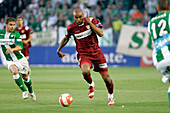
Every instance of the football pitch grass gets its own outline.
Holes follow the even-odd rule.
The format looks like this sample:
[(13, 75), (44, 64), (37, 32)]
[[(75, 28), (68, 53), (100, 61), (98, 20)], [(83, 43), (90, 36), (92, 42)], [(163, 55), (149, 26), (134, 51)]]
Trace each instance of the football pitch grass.
[[(37, 101), (33, 101), (29, 98), (25, 100), (23, 100), (21, 95), (22, 93), (14, 82), (12, 75), (6, 68), (0, 66), (0, 113), (168, 113), (168, 98), (167, 94), (168, 84), (163, 84), (161, 81), (161, 76), (159, 72), (157, 72), (155, 68), (149, 67), (141, 68), (143, 67), (122, 67), (114, 68), (110, 67), (109, 70), (110, 75), (113, 80), (115, 87), (114, 85), (115, 106), (107, 106), (107, 90), (103, 81), (99, 73), (93, 72), (91, 69), (92, 77), (95, 83), (95, 94), (92, 99), (88, 98), (88, 85), (83, 78), (80, 68), (61, 68), (57, 67), (49, 68), (41, 68), (31, 67), (32, 71), (31, 76), (33, 83), (33, 87), (37, 97)], [(64, 107), (59, 104), (59, 98), (62, 93), (68, 93), (72, 95), (73, 99), (73, 103), (68, 107)]]

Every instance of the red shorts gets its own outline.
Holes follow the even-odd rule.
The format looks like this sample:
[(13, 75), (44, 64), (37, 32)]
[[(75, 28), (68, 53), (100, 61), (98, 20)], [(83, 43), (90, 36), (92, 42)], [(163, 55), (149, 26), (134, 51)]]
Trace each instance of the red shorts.
[(25, 57), (29, 56), (29, 52), (30, 53), (28, 46), (27, 48), (23, 48), (23, 50), (21, 51), (24, 55)]
[(108, 69), (106, 60), (102, 51), (99, 49), (96, 53), (88, 54), (80, 54), (82, 55), (78, 54), (77, 57), (79, 64), (80, 68), (82, 64), (87, 63), (90, 65), (91, 68), (93, 63), (94, 69), (94, 71), (102, 73), (108, 72)]

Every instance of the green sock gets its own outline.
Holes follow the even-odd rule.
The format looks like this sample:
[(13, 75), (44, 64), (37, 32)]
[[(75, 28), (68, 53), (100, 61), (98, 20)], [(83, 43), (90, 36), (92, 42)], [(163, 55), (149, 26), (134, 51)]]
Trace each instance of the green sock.
[(13, 75), (13, 77), (16, 83), (23, 92), (27, 91), (27, 90), (24, 85), (23, 82), (22, 78), (19, 76), (19, 74), (15, 75)]
[(168, 89), (168, 94), (169, 106), (169, 113), (170, 113), (170, 85)]
[(33, 93), (32, 86), (32, 82), (29, 76), (28, 75), (28, 80), (23, 82), (25, 83), (26, 87), (27, 86), (29, 93)]

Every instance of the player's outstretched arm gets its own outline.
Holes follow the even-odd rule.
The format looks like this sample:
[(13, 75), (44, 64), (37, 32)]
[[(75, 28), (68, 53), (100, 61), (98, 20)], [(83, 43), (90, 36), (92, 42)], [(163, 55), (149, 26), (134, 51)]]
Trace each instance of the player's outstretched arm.
[(86, 15), (86, 20), (90, 25), (96, 34), (101, 37), (103, 36), (103, 32), (101, 28), (95, 26), (90, 20), (89, 16), (88, 15), (88, 11), (86, 11), (87, 15), (86, 13), (87, 17)]
[(64, 37), (61, 42), (57, 50), (57, 53), (59, 57), (63, 58), (66, 54), (65, 53), (61, 53), (60, 50), (68, 43), (69, 39), (66, 37)]
[(23, 43), (26, 44), (32, 40), (32, 34), (29, 34), (29, 38), (27, 40), (23, 40)]
[(13, 52), (14, 51), (19, 51), (23, 49), (19, 46), (14, 47), (16, 48), (7, 48), (6, 53), (7, 54), (9, 54)]

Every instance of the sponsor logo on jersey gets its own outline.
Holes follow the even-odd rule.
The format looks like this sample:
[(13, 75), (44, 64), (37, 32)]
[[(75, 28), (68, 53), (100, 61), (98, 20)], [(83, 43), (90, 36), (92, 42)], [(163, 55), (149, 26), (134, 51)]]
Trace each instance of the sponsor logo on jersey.
[(0, 45), (12, 45), (16, 42), (15, 41), (14, 39), (0, 39)]
[(86, 37), (90, 35), (91, 35), (92, 32), (90, 28), (89, 30), (87, 30), (83, 32), (76, 34), (74, 34), (77, 39), (81, 39)]
[(22, 39), (25, 39), (26, 38), (26, 34), (22, 34), (24, 35), (20, 35), (21, 40)]
[(170, 33), (168, 34), (167, 34), (161, 37), (154, 41), (154, 43), (156, 51), (157, 52), (162, 48), (166, 46), (170, 45)]

